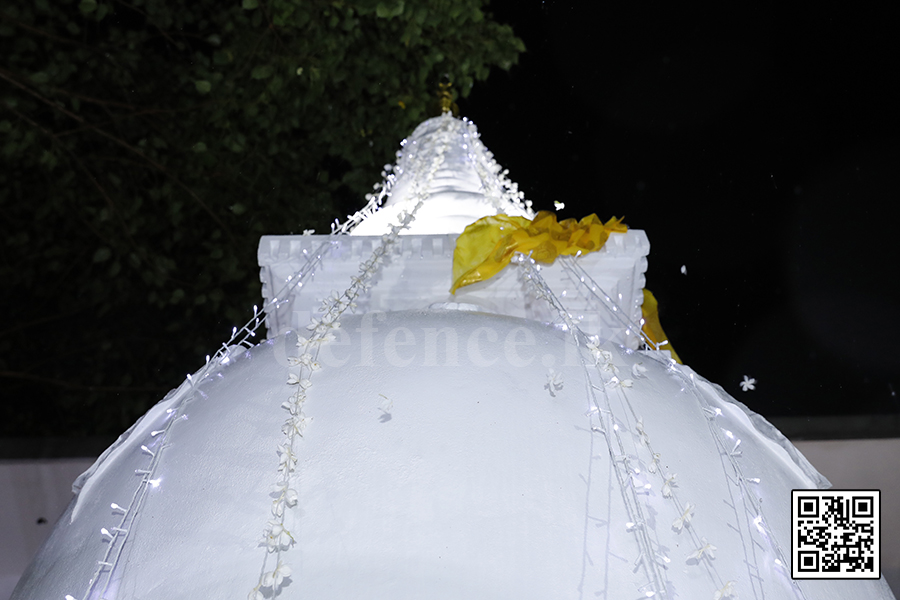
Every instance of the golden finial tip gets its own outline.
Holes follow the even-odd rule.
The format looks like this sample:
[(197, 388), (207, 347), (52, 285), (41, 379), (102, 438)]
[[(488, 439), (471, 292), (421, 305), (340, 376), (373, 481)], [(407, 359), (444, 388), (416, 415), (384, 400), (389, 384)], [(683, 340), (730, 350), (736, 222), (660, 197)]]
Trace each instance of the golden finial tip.
[(450, 112), (455, 117), (457, 117), (459, 113), (458, 105), (453, 100), (452, 83), (447, 75), (442, 77), (442, 81), (438, 85), (438, 92), (437, 94), (441, 111), (441, 114)]

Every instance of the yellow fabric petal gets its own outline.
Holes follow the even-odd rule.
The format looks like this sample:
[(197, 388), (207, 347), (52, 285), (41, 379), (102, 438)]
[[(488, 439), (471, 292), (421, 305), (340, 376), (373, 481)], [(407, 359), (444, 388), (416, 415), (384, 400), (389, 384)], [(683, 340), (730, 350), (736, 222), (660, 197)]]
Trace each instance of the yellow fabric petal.
[[(485, 217), (469, 225), (459, 237), (454, 252), (452, 294), (459, 288), (493, 277), (508, 264), (515, 252), (529, 254), (538, 262), (553, 263), (558, 255), (571, 255), (596, 251), (603, 247), (612, 232), (627, 232), (627, 227), (622, 223), (622, 219), (613, 217), (604, 224), (594, 213), (578, 221), (569, 218), (558, 223), (555, 213), (540, 210), (532, 221), (522, 217), (512, 217), (502, 214)], [(644, 322), (642, 330), (653, 343), (658, 344), (660, 349), (670, 351), (675, 362), (682, 363), (663, 330), (659, 318), (657, 301), (649, 290), (644, 289), (642, 311)]]
[(529, 254), (538, 262), (553, 263), (558, 255), (572, 255), (600, 250), (612, 232), (626, 232), (627, 228), (620, 219), (612, 218), (604, 224), (594, 213), (578, 221), (570, 218), (558, 223), (555, 213), (548, 211), (539, 211), (533, 220), (505, 215), (497, 215), (485, 217), (468, 226), (458, 239), (454, 253), (452, 294), (461, 287), (485, 280), (493, 276), (509, 263), (515, 252)]
[(672, 357), (678, 364), (683, 364), (680, 358), (673, 348), (661, 326), (658, 311), (658, 302), (649, 290), (645, 289), (643, 291), (644, 300), (642, 306), (642, 313), (644, 320), (642, 330), (654, 344), (658, 344), (660, 350), (666, 350), (670, 351)]
[(452, 294), (457, 288), (490, 278), (508, 264), (515, 250), (511, 243), (511, 233), (523, 229), (531, 222), (523, 217), (510, 217), (503, 214), (485, 217), (467, 226), (458, 239), (454, 253)]

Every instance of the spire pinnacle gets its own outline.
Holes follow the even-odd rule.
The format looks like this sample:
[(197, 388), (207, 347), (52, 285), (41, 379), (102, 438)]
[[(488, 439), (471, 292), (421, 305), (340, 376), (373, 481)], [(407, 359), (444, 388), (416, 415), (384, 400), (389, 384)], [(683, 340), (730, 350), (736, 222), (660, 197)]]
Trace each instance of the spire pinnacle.
[(459, 113), (459, 109), (457, 104), (453, 102), (452, 83), (450, 80), (449, 75), (445, 74), (442, 78), (438, 85), (438, 90), (437, 95), (441, 112), (441, 114), (449, 112), (455, 117), (458, 117)]

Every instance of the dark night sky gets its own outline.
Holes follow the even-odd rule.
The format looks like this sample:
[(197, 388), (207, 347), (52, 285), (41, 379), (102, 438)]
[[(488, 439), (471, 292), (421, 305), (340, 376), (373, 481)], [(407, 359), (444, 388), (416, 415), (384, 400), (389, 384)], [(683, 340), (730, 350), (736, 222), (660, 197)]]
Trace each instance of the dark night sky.
[[(686, 363), (765, 416), (900, 412), (900, 352), (900, 295), (891, 289), (898, 274), (896, 244), (900, 164), (897, 21), (892, 15), (849, 5), (821, 4), (808, 11), (751, 4), (709, 10), (670, 8), (664, 12), (634, 3), (582, 3), (494, 0), (490, 8), (499, 21), (511, 24), (529, 50), (510, 73), (496, 72), (461, 104), (462, 113), (477, 123), (485, 143), (538, 208), (551, 209), (554, 200), (565, 201), (564, 217), (624, 215), (629, 226), (646, 230), (652, 245), (646, 286), (660, 299), (662, 323)], [(742, 393), (738, 384), (745, 374), (759, 380), (755, 392)]]

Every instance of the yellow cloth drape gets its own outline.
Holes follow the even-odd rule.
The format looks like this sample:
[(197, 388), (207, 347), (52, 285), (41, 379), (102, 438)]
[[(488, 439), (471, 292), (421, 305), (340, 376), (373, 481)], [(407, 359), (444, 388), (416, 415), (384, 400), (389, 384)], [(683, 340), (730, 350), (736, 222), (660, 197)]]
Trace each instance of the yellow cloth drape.
[(454, 253), (452, 294), (460, 287), (488, 279), (497, 273), (509, 263), (514, 253), (530, 254), (538, 262), (551, 263), (560, 255), (571, 255), (599, 250), (605, 243), (611, 232), (626, 232), (627, 228), (620, 219), (612, 218), (604, 224), (594, 213), (580, 220), (568, 219), (558, 222), (554, 213), (547, 211), (539, 211), (533, 220), (505, 215), (497, 215), (485, 217), (468, 226), (458, 239)]
[(672, 358), (679, 364), (683, 364), (680, 358), (670, 343), (661, 325), (658, 312), (658, 302), (651, 292), (645, 288), (643, 292), (642, 315), (644, 319), (642, 330), (647, 337), (654, 343), (659, 345), (659, 350), (668, 350), (671, 354)]
[[(495, 275), (509, 263), (514, 253), (530, 254), (537, 262), (552, 263), (559, 255), (572, 255), (600, 250), (612, 232), (626, 232), (627, 228), (620, 219), (612, 218), (604, 224), (594, 213), (580, 220), (568, 219), (558, 222), (555, 213), (540, 210), (532, 221), (522, 217), (512, 217), (502, 214), (485, 217), (469, 225), (459, 237), (454, 252), (452, 294), (461, 287), (485, 280)], [(642, 330), (653, 343), (667, 342), (659, 348), (670, 351), (673, 359), (682, 363), (663, 330), (659, 318), (657, 301), (650, 291), (644, 289), (642, 311), (644, 322)]]

